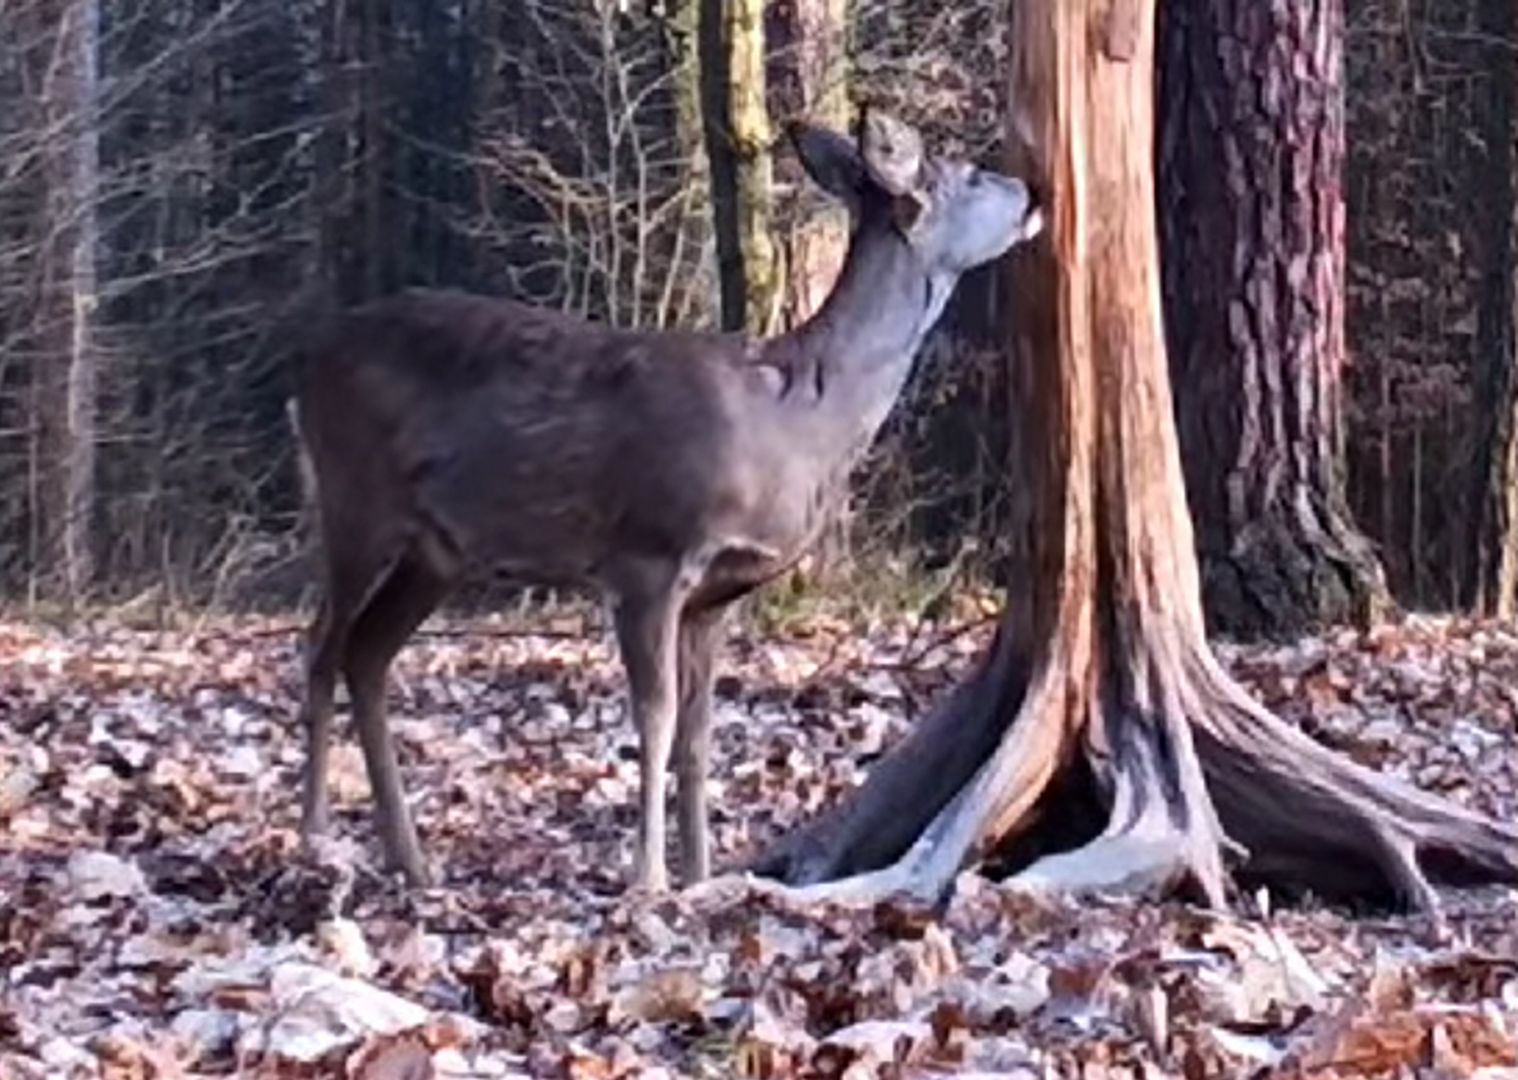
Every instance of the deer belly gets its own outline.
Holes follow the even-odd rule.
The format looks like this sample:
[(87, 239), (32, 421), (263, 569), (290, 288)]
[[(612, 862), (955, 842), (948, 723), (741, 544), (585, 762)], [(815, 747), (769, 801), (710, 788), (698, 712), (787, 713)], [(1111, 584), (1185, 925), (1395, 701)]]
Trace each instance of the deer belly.
[(440, 532), (448, 537), (450, 547), (458, 553), (460, 562), (476, 570), (536, 584), (550, 585), (589, 584), (602, 555), (599, 522), (569, 501), (493, 500), (475, 503), (468, 514), (433, 513), (432, 517)]

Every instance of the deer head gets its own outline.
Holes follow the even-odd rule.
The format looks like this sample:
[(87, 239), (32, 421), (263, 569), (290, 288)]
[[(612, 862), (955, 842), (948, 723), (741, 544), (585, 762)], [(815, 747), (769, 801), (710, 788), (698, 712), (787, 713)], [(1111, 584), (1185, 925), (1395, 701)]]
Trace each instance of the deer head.
[(1035, 237), (1042, 229), (1042, 215), (1025, 183), (963, 161), (927, 155), (917, 130), (883, 111), (869, 109), (862, 118), (856, 143), (829, 129), (796, 124), (790, 132), (805, 170), (820, 186), (845, 204), (857, 222), (872, 214), (886, 214), (931, 274), (955, 276), (998, 257), (1015, 244)]

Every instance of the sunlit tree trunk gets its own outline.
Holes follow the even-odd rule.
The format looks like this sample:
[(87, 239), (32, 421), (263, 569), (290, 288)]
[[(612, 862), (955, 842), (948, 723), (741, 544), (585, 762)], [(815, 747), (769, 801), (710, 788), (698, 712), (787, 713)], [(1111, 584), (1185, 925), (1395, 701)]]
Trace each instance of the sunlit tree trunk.
[(764, 334), (776, 324), (782, 292), (781, 266), (773, 239), (769, 211), (772, 195), (771, 129), (766, 101), (764, 0), (702, 0), (701, 27), (702, 96), (710, 165), (724, 327)]
[(1511, 0), (1485, 0), (1481, 5), (1481, 27), (1490, 43), (1485, 137), (1488, 166), (1483, 190), (1485, 274), (1478, 329), (1478, 412), (1482, 425), (1477, 452), (1472, 505), (1476, 515), (1476, 533), (1467, 585), (1469, 602), (1477, 611), (1509, 619), (1518, 613), (1518, 250), (1518, 93), (1518, 66), (1513, 47), (1518, 38), (1518, 6)]
[(1189, 501), (1197, 525), (1204, 605), (1212, 630), (1238, 636), (1295, 635), (1339, 622), (1372, 620), (1389, 605), (1380, 566), (1371, 547), (1352, 523), (1345, 495), (1341, 408), (1344, 355), (1343, 16), (1340, 0), (1190, 0), (1161, 6), (1159, 187), (1163, 282), (1171, 370)]
[(1438, 902), (1424, 872), (1518, 881), (1518, 832), (1339, 757), (1253, 702), (1219, 666), (1204, 635), (1200, 583), (1173, 413), (1162, 326), (1153, 178), (1153, 53), (1155, 0), (1020, 0), (1013, 9), (1010, 125), (1017, 170), (1049, 195), (1047, 240), (1015, 258), (1013, 367), (1019, 448), (1008, 484), (1025, 497), (1006, 617), (977, 671), (873, 770), (866, 784), (841, 806), (786, 839), (756, 864), (815, 898), (873, 898), (900, 890), (937, 897), (966, 863), (994, 856), (1024, 888), (1079, 891), (1184, 889), (1216, 906), (1226, 902), (1229, 863), (1247, 879), (1334, 896), (1374, 897), (1427, 908)]

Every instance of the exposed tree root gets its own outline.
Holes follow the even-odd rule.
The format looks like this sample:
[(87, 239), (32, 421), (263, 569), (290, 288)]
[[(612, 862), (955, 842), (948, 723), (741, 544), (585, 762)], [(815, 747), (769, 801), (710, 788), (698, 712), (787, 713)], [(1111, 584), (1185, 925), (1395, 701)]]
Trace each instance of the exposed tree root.
[(1252, 878), (1310, 888), (1326, 896), (1395, 899), (1412, 908), (1429, 909), (1437, 904), (1428, 875), (1453, 884), (1518, 880), (1518, 827), (1491, 819), (1339, 756), (1270, 714), (1246, 695), (1206, 653), (1198, 657), (1197, 681), (1206, 687), (1214, 707), (1197, 718), (1198, 752), (1225, 830), (1252, 853), (1241, 871)]
[[(921, 721), (898, 748), (873, 766), (868, 783), (848, 802), (825, 813), (805, 828), (790, 834), (752, 864), (754, 872), (798, 885), (817, 884), (899, 860), (935, 822), (998, 747), (1026, 685), (1025, 664), (1012, 654), (1009, 635), (1001, 633), (980, 668), (954, 690), (946, 701)], [(965, 717), (983, 717), (984, 722), (969, 726)]]
[[(881, 765), (851, 801), (791, 837), (755, 865), (758, 871), (792, 885), (797, 900), (867, 902), (902, 893), (929, 900), (942, 895), (963, 867), (1022, 834), (1038, 820), (1033, 809), (1062, 771), (1074, 768), (1078, 754), (1090, 767), (1108, 818), (1099, 835), (1076, 849), (1042, 856), (1017, 868), (1008, 884), (1033, 890), (1159, 893), (1186, 889), (1216, 908), (1227, 903), (1227, 859), (1241, 877), (1294, 893), (1398, 903), (1413, 910), (1437, 910), (1438, 900), (1429, 876), (1457, 884), (1482, 880), (1518, 882), (1518, 831), (1335, 755), (1255, 703), (1219, 667), (1204, 646), (1167, 664), (1138, 664), (1148, 680), (1072, 703), (1070, 672), (1057, 662), (1043, 666), (1008, 725), (995, 710), (1006, 705), (986, 684), (1009, 671), (1008, 647), (1000, 640), (989, 663)], [(942, 749), (978, 747), (993, 744), (977, 764)], [(922, 809), (928, 793), (936, 804), (930, 820)], [(919, 830), (903, 844), (907, 824)]]

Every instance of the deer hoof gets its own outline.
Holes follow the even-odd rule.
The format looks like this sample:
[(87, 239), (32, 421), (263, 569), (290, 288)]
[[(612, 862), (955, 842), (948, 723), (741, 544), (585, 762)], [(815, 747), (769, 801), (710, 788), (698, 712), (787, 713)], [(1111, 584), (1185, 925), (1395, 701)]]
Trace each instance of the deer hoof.
[(434, 883), (433, 876), (425, 863), (420, 858), (412, 859), (397, 860), (394, 865), (401, 875), (408, 887), (419, 889), (430, 888)]

